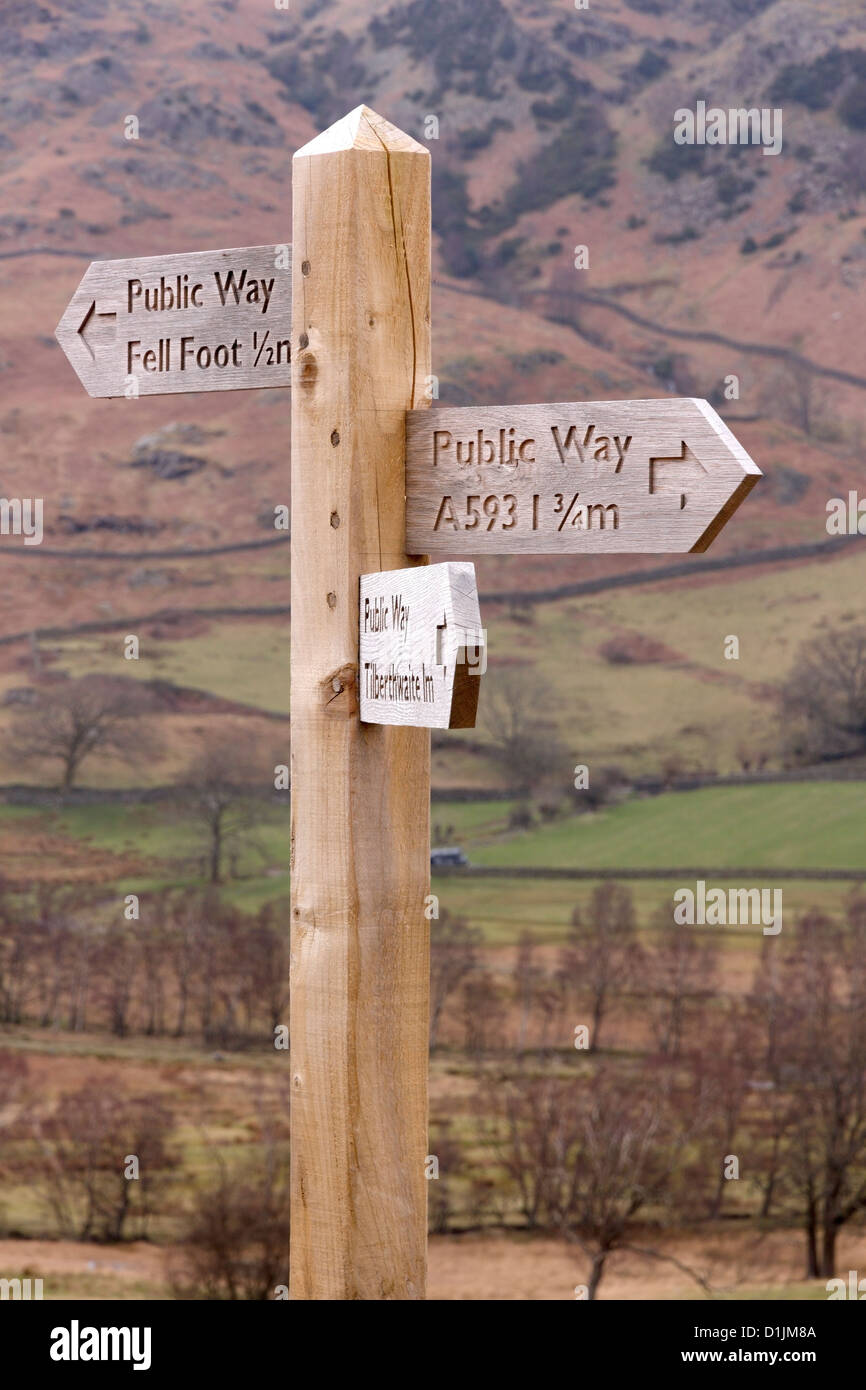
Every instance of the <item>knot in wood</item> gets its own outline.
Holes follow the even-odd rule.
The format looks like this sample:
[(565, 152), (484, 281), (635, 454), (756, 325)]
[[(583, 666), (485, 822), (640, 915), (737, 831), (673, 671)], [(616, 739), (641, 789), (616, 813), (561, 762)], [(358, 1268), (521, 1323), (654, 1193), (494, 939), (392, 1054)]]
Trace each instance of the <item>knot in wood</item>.
[(357, 684), (358, 670), (357, 665), (349, 663), (330, 673), (320, 681), (319, 689), (326, 712), (330, 715), (343, 718), (356, 717), (358, 710), (358, 688)]

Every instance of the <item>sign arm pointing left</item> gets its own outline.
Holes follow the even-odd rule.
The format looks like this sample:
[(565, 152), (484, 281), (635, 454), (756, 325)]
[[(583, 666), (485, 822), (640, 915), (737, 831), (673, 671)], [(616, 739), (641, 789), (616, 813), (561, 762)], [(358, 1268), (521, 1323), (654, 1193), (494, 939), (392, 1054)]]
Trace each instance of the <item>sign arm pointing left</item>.
[(291, 246), (272, 245), (91, 263), (56, 329), (57, 339), (88, 393), (97, 398), (290, 386), (291, 294)]

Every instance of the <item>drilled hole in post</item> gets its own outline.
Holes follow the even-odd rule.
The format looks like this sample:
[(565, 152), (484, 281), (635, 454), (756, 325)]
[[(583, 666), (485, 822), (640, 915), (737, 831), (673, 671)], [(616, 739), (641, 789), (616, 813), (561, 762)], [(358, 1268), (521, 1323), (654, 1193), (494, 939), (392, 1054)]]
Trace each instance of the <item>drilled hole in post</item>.
[(327, 603), (329, 608), (333, 610), (336, 606), (337, 600), (336, 592), (335, 594), (333, 591), (328, 593), (327, 598)]
[(332, 511), (330, 518), (330, 524), (332, 528), (337, 529), (340, 524), (340, 520), (339, 515), (336, 511)]
[(307, 334), (304, 332), (300, 334), (299, 342), (299, 346), (302, 350), (306, 349), (309, 345), (309, 339)]
[(311, 265), (308, 260), (304, 260), (301, 267), (302, 275), (306, 277), (311, 273)]
[(340, 442), (340, 436), (339, 432), (335, 429), (330, 436), (330, 440), (333, 447), (337, 447)]

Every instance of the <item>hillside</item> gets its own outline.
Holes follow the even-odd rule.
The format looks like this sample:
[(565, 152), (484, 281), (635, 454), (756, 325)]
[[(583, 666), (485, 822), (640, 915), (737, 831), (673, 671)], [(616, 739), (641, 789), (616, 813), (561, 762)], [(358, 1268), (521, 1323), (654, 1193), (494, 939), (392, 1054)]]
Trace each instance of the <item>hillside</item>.
[[(196, 666), (202, 643), (218, 646), (232, 610), (261, 609), (262, 650), (282, 651), (290, 595), (288, 548), (273, 532), (273, 506), (288, 501), (289, 395), (281, 390), (100, 402), (87, 398), (53, 338), (53, 330), (89, 259), (287, 240), (291, 221), (291, 151), (362, 100), (429, 144), (433, 155), (435, 248), (434, 351), (442, 404), (699, 393), (714, 401), (767, 476), (712, 549), (714, 556), (824, 541), (826, 500), (863, 486), (864, 325), (851, 306), (866, 274), (866, 16), (853, 0), (816, 7), (797, 0), (619, 0), (586, 10), (522, 0), (297, 3), (284, 12), (241, 0), (183, 5), (85, 0), (73, 10), (49, 0), (37, 8), (9, 0), (0, 7), (0, 456), (5, 493), (45, 497), (46, 535), (42, 552), (1, 544), (0, 635), (0, 680), (7, 690), (34, 674), (27, 632), (103, 623), (111, 634), (136, 621), (164, 647), (173, 641), (172, 680), (219, 693), (231, 682), (232, 661), (260, 660), (242, 644)], [(782, 107), (784, 146), (775, 158), (754, 147), (675, 146), (673, 111), (697, 102)], [(520, 592), (658, 566), (663, 558), (492, 558), (478, 564), (482, 592)], [(735, 581), (714, 573), (709, 589), (679, 581), (695, 632), (706, 622), (708, 595)], [(273, 668), (245, 686), (250, 704), (280, 711)], [(69, 647), (41, 642), (41, 662), (62, 672)], [(144, 622), (168, 608), (189, 614), (172, 628)], [(523, 639), (503, 631), (497, 655), (507, 661)], [(123, 138), (128, 114), (139, 117), (140, 139)], [(724, 380), (737, 375), (740, 399), (725, 400)], [(588, 248), (589, 269), (574, 269), (575, 246)], [(833, 591), (817, 573), (805, 591)], [(741, 676), (756, 688), (764, 677), (741, 666)], [(248, 542), (251, 549), (192, 555)]]

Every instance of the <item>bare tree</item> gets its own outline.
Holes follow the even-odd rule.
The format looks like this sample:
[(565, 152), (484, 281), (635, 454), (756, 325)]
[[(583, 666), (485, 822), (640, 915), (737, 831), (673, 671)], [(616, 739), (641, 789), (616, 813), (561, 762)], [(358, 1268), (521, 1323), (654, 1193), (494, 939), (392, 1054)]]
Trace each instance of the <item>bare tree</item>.
[(754, 1054), (756, 1075), (753, 1082), (761, 1097), (761, 1121), (758, 1134), (758, 1161), (755, 1180), (763, 1193), (760, 1215), (763, 1219), (770, 1218), (774, 1204), (786, 1187), (783, 1156), (793, 1118), (794, 1101), (786, 1087), (785, 1066), (785, 1016), (784, 985), (780, 942), (778, 937), (764, 937), (760, 958), (746, 1002), (751, 1022), (749, 1032), (755, 1039)]
[(173, 1033), (177, 1037), (185, 1036), (204, 954), (204, 917), (207, 910), (207, 894), (192, 894), (186, 891), (169, 891), (155, 907), (163, 921), (168, 944), (167, 963), (173, 977), (176, 1011)]
[[(574, 1080), (546, 1072), (521, 1070), (497, 1088), (495, 1129), (483, 1135), (494, 1145), (500, 1161), (515, 1191), (519, 1208), (529, 1229), (551, 1228), (557, 1225), (568, 1202), (570, 1160), (576, 1136), (577, 1114), (577, 1094)], [(483, 1091), (478, 1098), (479, 1111), (487, 1096)]]
[(86, 1240), (121, 1241), (134, 1217), (137, 1235), (142, 1236), (153, 1208), (162, 1170), (168, 1165), (171, 1156), (167, 1143), (173, 1116), (157, 1095), (123, 1096), (122, 1076), (93, 1078), (77, 1091), (64, 1094), (47, 1117), (34, 1110), (31, 1124), (44, 1158), (35, 1179), (63, 1234)]
[(565, 770), (568, 764), (568, 755), (561, 741), (554, 719), (555, 704), (550, 692), (533, 669), (525, 666), (509, 666), (497, 670), (496, 679), (485, 693), (482, 706), (482, 723), (507, 777), (517, 792), (525, 793), (554, 773)]
[(536, 961), (535, 943), (532, 934), (528, 931), (524, 931), (519, 940), (514, 970), (515, 993), (518, 1010), (518, 1026), (517, 1047), (518, 1055), (522, 1056), (526, 1048), (530, 1021), (533, 1011), (546, 982), (546, 972)]
[(505, 1007), (502, 997), (490, 972), (484, 969), (471, 972), (463, 983), (462, 1012), (465, 1050), (477, 1059), (497, 1042), (501, 1045), (505, 1031)]
[(645, 1217), (654, 1209), (656, 1216), (671, 1196), (691, 1130), (676, 1102), (669, 1078), (659, 1073), (644, 1077), (623, 1076), (605, 1068), (596, 1075), (591, 1086), (583, 1088), (574, 1143), (570, 1151), (569, 1180), (559, 1218), (564, 1235), (579, 1244), (591, 1261), (586, 1297), (595, 1299), (609, 1257), (618, 1249), (630, 1249), (653, 1258), (664, 1258), (656, 1248), (638, 1250), (631, 1244), (638, 1215)]
[(754, 1071), (755, 1041), (746, 1013), (731, 1005), (718, 1019), (695, 1058), (696, 1111), (702, 1116), (698, 1143), (709, 1174), (715, 1174), (715, 1181), (711, 1186), (708, 1214), (712, 1220), (720, 1216), (727, 1184), (726, 1163), (729, 1157), (736, 1157), (734, 1147), (743, 1119), (743, 1113)]
[(643, 955), (636, 936), (633, 899), (629, 890), (614, 882), (606, 881), (597, 885), (593, 891), (585, 919), (579, 907), (574, 909), (568, 943), (560, 955), (559, 973), (565, 987), (580, 996), (589, 995), (591, 1012), (590, 1051), (598, 1051), (603, 1023), (615, 994), (629, 989), (638, 976)]
[(68, 1027), (75, 1032), (86, 1031), (88, 1010), (94, 978), (92, 963), (97, 950), (97, 946), (90, 931), (80, 928), (75, 931), (70, 953), (70, 965), (68, 981)]
[(77, 885), (39, 884), (29, 892), (10, 893), (0, 882), (0, 1024), (37, 1020), (41, 1026), (81, 1031), (88, 1023), (109, 1029), (120, 1038), (138, 1031), (157, 1037), (171, 1028), (182, 1037), (196, 1021), (206, 1042), (233, 1043), (288, 1021), (288, 949), (284, 908), (276, 902), (263, 905), (255, 915), (245, 914), (210, 888), (204, 891), (172, 890), (153, 898), (146, 918), (135, 924), (110, 919), (107, 925), (87, 919), (80, 910), (92, 902), (94, 890)]
[(139, 940), (128, 924), (111, 926), (100, 938), (93, 963), (99, 996), (106, 1010), (110, 1029), (118, 1037), (124, 1037), (129, 1033), (131, 1025), (130, 1016), (138, 974), (141, 953)]
[(768, 411), (790, 422), (808, 437), (812, 435), (816, 422), (815, 418), (818, 395), (816, 378), (809, 364), (793, 356), (773, 374), (762, 394), (763, 402)]
[(861, 925), (855, 920), (849, 933), (841, 932), (819, 912), (808, 913), (799, 924), (797, 950), (786, 963), (783, 997), (784, 1067), (793, 1101), (791, 1124), (785, 1138), (783, 1160), (789, 1185), (798, 1194), (807, 1242), (807, 1269), (809, 1277), (835, 1275), (837, 1237), (841, 1229), (866, 1208), (866, 995), (863, 990)]
[(219, 1151), (215, 1155), (216, 1174), (197, 1190), (187, 1218), (180, 1256), (169, 1263), (174, 1296), (184, 1299), (231, 1300), (272, 1300), (279, 1285), (287, 1288), (290, 1224), (290, 1186), (288, 1154), (280, 1127), (267, 1117), (259, 1103), (257, 1107), (263, 1145), (255, 1161), (230, 1162)]
[(121, 681), (98, 677), (86, 677), (64, 683), (40, 695), (36, 703), (13, 722), (12, 737), (17, 757), (60, 766), (60, 790), (69, 790), (74, 784), (85, 760), (97, 753), (134, 763), (158, 755), (159, 743), (144, 717), (152, 706), (144, 689), (132, 681)]
[(457, 1185), (465, 1175), (462, 1149), (452, 1133), (450, 1120), (443, 1120), (430, 1135), (431, 1154), (435, 1156), (438, 1166), (436, 1177), (429, 1183), (428, 1222), (430, 1231), (441, 1235), (451, 1229), (455, 1213)]
[(807, 437), (811, 435), (814, 427), (814, 418), (816, 391), (815, 378), (811, 368), (806, 362), (792, 361), (789, 365), (789, 387), (787, 393), (787, 398), (792, 418), (797, 425)]
[(254, 842), (255, 829), (262, 819), (263, 797), (274, 786), (264, 770), (264, 759), (250, 737), (234, 737), (230, 740), (209, 734), (200, 750), (189, 765), (182, 780), (183, 803), (180, 810), (192, 823), (203, 848), (209, 882), (215, 886), (223, 880), (226, 856), (234, 857)]
[(679, 1057), (684, 1042), (688, 1025), (714, 993), (716, 954), (710, 942), (699, 938), (694, 928), (676, 924), (673, 920), (671, 910), (668, 906), (660, 909), (656, 917), (657, 935), (653, 948), (644, 954), (641, 991), (645, 998), (652, 1031), (657, 1048), (666, 1056)]
[(166, 978), (166, 959), (168, 952), (168, 940), (164, 924), (159, 916), (147, 914), (138, 924), (136, 931), (138, 942), (144, 1012), (144, 1031), (147, 1036), (161, 1035), (165, 1030)]
[[(9, 1138), (17, 1133), (19, 1122), (19, 1103), (23, 1100), (28, 1081), (29, 1069), (26, 1059), (14, 1052), (0, 1052), (0, 1140)], [(8, 1162), (10, 1155), (10, 1147), (0, 1141), (0, 1177), (5, 1176), (4, 1162)]]
[(31, 930), (31, 924), (26, 915), (12, 915), (0, 924), (0, 1022), (15, 1024), (23, 1022), (28, 1009), (39, 996), (42, 982), (41, 965), (41, 944), (38, 934)]
[(241, 1016), (245, 982), (238, 966), (245, 953), (247, 944), (245, 926), (240, 914), (226, 909), (224, 905), (216, 924), (217, 931), (212, 939), (216, 954), (215, 991), (220, 1011), (205, 1034), (207, 1042), (215, 1042), (222, 1046), (234, 1043), (242, 1036)]
[(430, 945), (431, 997), (429, 1046), (432, 1051), (437, 1045), (442, 1013), (447, 1000), (453, 994), (464, 979), (478, 964), (477, 947), (481, 940), (481, 932), (469, 927), (464, 919), (455, 917), (443, 908), (439, 917), (431, 922)]
[(94, 889), (78, 884), (72, 886), (51, 881), (38, 881), (28, 893), (13, 892), (8, 885), (0, 882), (0, 1021), (21, 1023), (28, 1015), (37, 1019), (42, 1027), (61, 1027), (64, 1021), (64, 1001), (70, 1001), (78, 970), (81, 941), (88, 933), (79, 920), (79, 914), (93, 901)]
[[(670, 1076), (657, 1070), (636, 1075), (603, 1067), (592, 1075), (567, 1078), (549, 1071), (520, 1072), (499, 1089), (496, 1148), (528, 1227), (556, 1229), (586, 1252), (591, 1264), (586, 1296), (595, 1299), (609, 1257), (618, 1249), (631, 1249), (638, 1219), (659, 1221), (676, 1189), (684, 1153), (691, 1140), (695, 1122), (673, 1090)], [(636, 1252), (657, 1259), (668, 1258), (652, 1246)]]
[[(60, 1026), (61, 1001), (64, 996), (74, 948), (74, 936), (70, 922), (50, 909), (44, 900), (40, 905), (39, 920), (31, 924), (31, 931), (38, 935), (42, 966), (40, 996), (40, 1027)], [(42, 898), (42, 893), (37, 888), (37, 896)]]
[(247, 928), (239, 967), (243, 977), (243, 995), (248, 1032), (252, 1031), (253, 1019), (264, 1012), (269, 1033), (272, 1037), (277, 1026), (288, 1022), (289, 1008), (289, 953), (288, 930), (289, 912), (287, 903), (273, 902), (263, 906), (259, 911), (254, 922)]
[(858, 754), (866, 749), (866, 625), (833, 628), (803, 645), (782, 690), (782, 710), (787, 722), (793, 726), (790, 736), (792, 753), (801, 760), (830, 759)]

